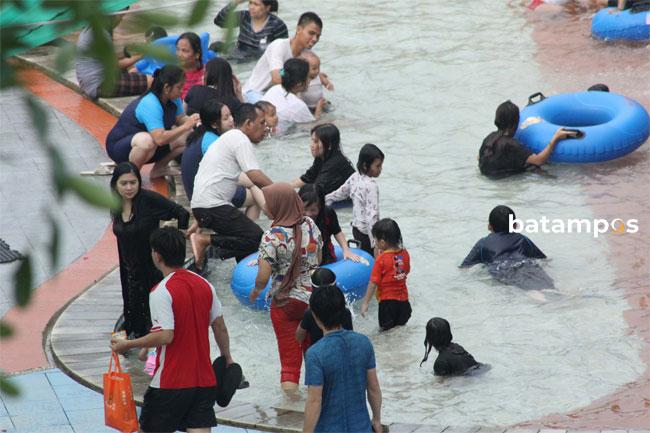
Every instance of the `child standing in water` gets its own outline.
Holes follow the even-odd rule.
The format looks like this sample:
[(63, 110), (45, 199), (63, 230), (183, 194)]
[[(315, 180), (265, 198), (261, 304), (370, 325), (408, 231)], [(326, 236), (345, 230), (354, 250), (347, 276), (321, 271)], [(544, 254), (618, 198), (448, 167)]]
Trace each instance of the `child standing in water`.
[(448, 321), (442, 318), (434, 317), (426, 324), (426, 334), (424, 342), (425, 348), (425, 355), (419, 366), (428, 360), (427, 359), (432, 347), (439, 353), (434, 365), (434, 374), (438, 376), (449, 376), (466, 374), (484, 365), (475, 360), (473, 356), (466, 351), (462, 346), (452, 342), (452, 335)]
[(373, 256), (375, 244), (370, 235), (372, 227), (379, 219), (379, 197), (378, 186), (374, 178), (381, 174), (384, 157), (383, 153), (375, 144), (365, 144), (360, 151), (357, 166), (358, 172), (351, 175), (337, 190), (326, 195), (326, 205), (331, 206), (333, 203), (351, 198), (353, 203), (352, 231), (354, 239), (360, 242), (361, 248)]
[(412, 311), (408, 298), (408, 291), (406, 283), (407, 276), (410, 271), (410, 257), (408, 252), (402, 245), (402, 238), (400, 229), (396, 222), (388, 217), (379, 221), (373, 226), (372, 231), (376, 246), (381, 252), (375, 261), (366, 293), (364, 297), (360, 312), (365, 317), (370, 302), (376, 291), (379, 302), (378, 320), (381, 330), (387, 330), (397, 326), (403, 326), (408, 322)]
[(194, 85), (200, 85), (204, 84), (204, 68), (202, 62), (202, 55), (201, 38), (195, 33), (191, 32), (187, 32), (180, 35), (176, 43), (176, 56), (178, 57), (180, 66), (183, 70), (185, 75), (185, 82), (181, 94), (181, 100), (184, 100), (187, 93)]

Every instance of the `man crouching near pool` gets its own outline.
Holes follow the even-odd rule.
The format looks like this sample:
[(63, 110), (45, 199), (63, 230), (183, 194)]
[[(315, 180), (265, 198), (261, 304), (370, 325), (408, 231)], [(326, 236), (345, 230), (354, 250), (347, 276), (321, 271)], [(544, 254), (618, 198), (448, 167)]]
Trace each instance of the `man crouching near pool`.
[(229, 348), (229, 335), (224, 321), (221, 303), (217, 297), (215, 289), (208, 281), (194, 273), (182, 268), (185, 258), (186, 245), (184, 235), (176, 229), (167, 227), (156, 230), (150, 240), (153, 262), (165, 277), (149, 294), (152, 325), (151, 333), (133, 340), (111, 339), (111, 348), (119, 354), (133, 348), (157, 347), (156, 368), (151, 383), (144, 396), (144, 402), (139, 420), (141, 432), (171, 432), (184, 429), (189, 433), (209, 433), (217, 424), (213, 407), (216, 399), (216, 381), (211, 361), (208, 328), (212, 328), (217, 345), (228, 366), (233, 363)]

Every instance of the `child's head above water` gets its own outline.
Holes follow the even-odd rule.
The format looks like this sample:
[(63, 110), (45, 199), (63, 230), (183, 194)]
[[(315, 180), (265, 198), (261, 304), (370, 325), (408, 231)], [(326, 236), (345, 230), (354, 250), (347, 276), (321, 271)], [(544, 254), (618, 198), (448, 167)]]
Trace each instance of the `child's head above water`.
[(298, 193), (303, 203), (305, 216), (315, 219), (317, 218), (324, 206), (324, 198), (319, 187), (315, 184), (305, 184), (300, 188)]
[(439, 351), (450, 344), (453, 338), (450, 328), (449, 322), (442, 318), (436, 317), (429, 320), (426, 326), (426, 333), (424, 341), (425, 351), (425, 356), (421, 362), (420, 367), (427, 359), (432, 347)]
[(402, 238), (400, 229), (397, 223), (393, 220), (389, 218), (385, 218), (376, 222), (373, 226), (371, 231), (374, 238), (379, 249), (384, 250), (389, 249), (402, 248)]
[(340, 131), (333, 123), (326, 123), (315, 126), (311, 131), (311, 137), (312, 141), (310, 147), (313, 158), (320, 158), (327, 161), (333, 153), (340, 151)]
[(496, 110), (494, 123), (498, 130), (511, 135), (517, 130), (520, 118), (518, 106), (509, 100), (507, 100), (499, 105)]
[[(346, 314), (346, 307), (345, 298), (342, 292), (336, 285), (331, 283), (322, 285), (312, 292), (309, 303), (310, 308), (314, 316), (324, 329), (334, 329), (343, 325)], [(316, 270), (317, 273), (323, 268)], [(314, 279), (312, 275), (312, 285)]]
[(513, 220), (516, 218), (515, 213), (512, 209), (506, 206), (502, 205), (498, 205), (490, 211), (488, 229), (493, 232), (498, 233), (509, 233), (510, 229), (509, 224), (510, 224), (509, 217), (511, 214)]
[(309, 50), (305, 50), (301, 53), (300, 57), (306, 60), (309, 64), (309, 70), (308, 77), (310, 81), (317, 77), (320, 72), (320, 59), (313, 51)]
[(169, 36), (168, 35), (166, 31), (163, 27), (157, 26), (152, 26), (145, 31), (145, 38), (147, 42), (152, 42), (163, 37)]
[(270, 102), (266, 101), (259, 101), (254, 105), (263, 111), (265, 115), (265, 119), (267, 126), (271, 129), (275, 128), (279, 121), (277, 114), (276, 106)]
[(282, 86), (286, 92), (297, 93), (301, 92), (307, 89), (308, 83), (309, 64), (306, 60), (299, 58), (291, 58), (285, 62), (281, 71), (280, 72)]
[(368, 143), (363, 146), (360, 150), (357, 165), (357, 169), (359, 173), (364, 174), (370, 177), (378, 177), (381, 173), (383, 162), (385, 157), (383, 152), (374, 144)]
[(185, 69), (192, 68), (200, 68), (202, 64), (202, 53), (201, 38), (195, 33), (191, 32), (187, 32), (180, 35), (176, 43), (176, 55), (180, 62), (180, 66)]

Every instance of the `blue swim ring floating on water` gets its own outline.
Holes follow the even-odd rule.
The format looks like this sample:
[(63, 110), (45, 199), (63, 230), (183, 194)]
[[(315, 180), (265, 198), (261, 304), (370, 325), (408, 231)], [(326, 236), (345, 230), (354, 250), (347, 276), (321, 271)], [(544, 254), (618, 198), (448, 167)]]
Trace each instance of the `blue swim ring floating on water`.
[[(158, 69), (160, 69), (167, 64), (159, 59), (149, 57), (145, 57), (137, 62), (135, 65), (136, 69), (141, 73), (152, 75)], [(209, 33), (204, 32), (199, 35), (201, 41), (202, 53), (202, 64), (206, 63), (210, 60), (216, 57), (216, 53), (210, 50), (209, 49)], [(176, 43), (180, 35), (170, 35), (153, 41), (152, 44), (166, 47), (173, 56), (176, 52)]]
[[(529, 103), (520, 113), (520, 123), (515, 138), (535, 153), (541, 152), (548, 144), (556, 131), (561, 127), (578, 130), (581, 138), (563, 140), (558, 143), (550, 158), (551, 162), (582, 163), (608, 161), (625, 155), (635, 150), (645, 142), (650, 134), (650, 117), (644, 107), (634, 100), (618, 94), (598, 91), (586, 91), (584, 92), (561, 94), (546, 98), (540, 93), (530, 96)], [(540, 101), (532, 102), (539, 95)]]
[[(335, 272), (338, 287), (342, 290), (349, 302), (364, 297), (374, 262), (373, 256), (362, 250), (351, 247), (352, 252), (362, 257), (362, 262), (358, 263), (348, 260), (344, 260), (342, 250), (337, 244), (335, 248), (336, 262), (322, 266)], [(254, 287), (258, 268), (257, 263), (258, 253), (256, 252), (246, 257), (237, 264), (233, 272), (231, 282), (231, 289), (240, 302), (250, 308), (257, 310), (269, 310), (270, 302), (265, 299), (270, 287), (270, 281), (252, 306), (248, 301), (249, 295)]]
[(622, 11), (618, 11), (617, 8), (605, 8), (596, 13), (593, 17), (591, 31), (593, 36), (599, 39), (608, 40), (622, 40), (639, 41), (650, 40), (650, 11), (633, 12), (633, 10), (629, 9)]

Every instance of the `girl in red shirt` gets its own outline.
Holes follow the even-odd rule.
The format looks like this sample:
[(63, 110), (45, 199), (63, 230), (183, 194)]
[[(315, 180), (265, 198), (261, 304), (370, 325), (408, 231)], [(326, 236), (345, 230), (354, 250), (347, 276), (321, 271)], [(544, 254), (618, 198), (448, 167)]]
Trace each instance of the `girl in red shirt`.
[(407, 275), (410, 271), (410, 258), (407, 250), (403, 248), (401, 232), (396, 222), (388, 217), (376, 222), (372, 228), (372, 235), (375, 240), (376, 247), (381, 251), (375, 261), (366, 293), (361, 308), (361, 315), (365, 317), (370, 301), (377, 291), (376, 297), (379, 301), (379, 308), (378, 317), (381, 330), (387, 330), (397, 326), (405, 325), (409, 320), (412, 310), (408, 298), (408, 290), (406, 284)]
[(180, 35), (176, 43), (176, 56), (178, 57), (180, 66), (183, 68), (185, 75), (185, 83), (182, 90), (181, 96), (181, 100), (184, 100), (186, 95), (192, 86), (204, 84), (204, 67), (202, 63), (202, 54), (201, 38), (195, 33), (191, 32), (187, 32)]

